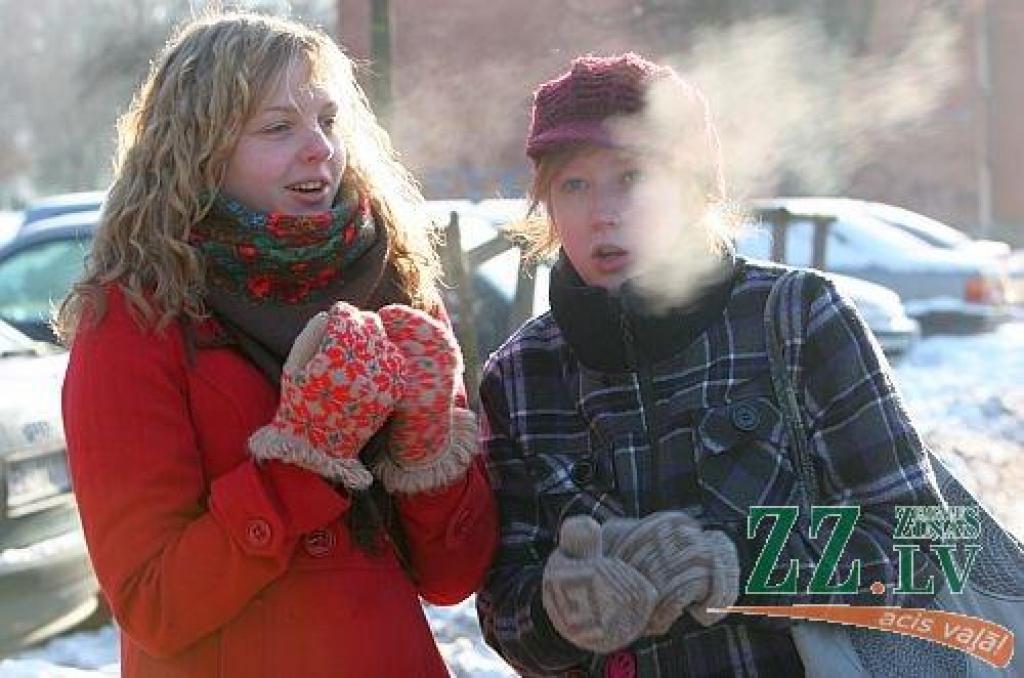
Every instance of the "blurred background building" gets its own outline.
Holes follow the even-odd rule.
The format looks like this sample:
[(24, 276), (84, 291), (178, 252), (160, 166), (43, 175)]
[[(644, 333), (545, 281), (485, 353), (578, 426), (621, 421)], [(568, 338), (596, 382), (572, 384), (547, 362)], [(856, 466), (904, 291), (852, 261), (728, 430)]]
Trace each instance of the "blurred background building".
[[(676, 62), (706, 89), (722, 122), (726, 158), (737, 158), (729, 173), (782, 151), (782, 162), (769, 161), (738, 187), (740, 195), (804, 194), (845, 195), (899, 204), (963, 227), (972, 233), (1024, 244), (1024, 195), (1017, 163), (1024, 154), (1024, 82), (1017, 69), (1024, 60), (1024, 5), (1016, 0), (935, 1), (931, 0), (569, 0), (560, 3), (493, 0), (483, 4), (452, 0), (338, 0), (338, 35), (351, 54), (369, 62), (364, 81), (374, 99), (387, 108), (395, 142), (433, 197), (490, 197), (520, 194), (528, 171), (521, 147), (528, 119), (530, 87), (562, 70), (572, 56), (586, 52), (605, 53), (630, 49)], [(737, 69), (752, 63), (764, 71), (762, 81), (735, 92), (749, 81), (728, 72), (730, 60)], [(744, 135), (748, 123), (788, 128)], [(802, 97), (805, 105), (781, 113), (772, 110)], [(792, 129), (801, 126), (819, 128), (812, 135)], [(780, 49), (796, 60), (780, 58)]]
[(973, 234), (1024, 245), (1024, 191), (1014, 163), (1024, 154), (1024, 81), (1015, 69), (1024, 61), (1024, 4), (1017, 0), (570, 0), (559, 2), (532, 0), (193, 0), (0, 0), (0, 61), (6, 65), (0, 91), (0, 209), (20, 208), (30, 199), (58, 192), (102, 188), (109, 180), (115, 120), (175, 23), (210, 6), (239, 6), (295, 16), (324, 26), (365, 64), (363, 80), (406, 162), (420, 176), (429, 198), (478, 198), (521, 195), (529, 171), (522, 149), (533, 85), (560, 72), (575, 54), (633, 50), (674, 63), (708, 92), (720, 124), (732, 193), (739, 198), (787, 195), (841, 195), (887, 201), (942, 219)]

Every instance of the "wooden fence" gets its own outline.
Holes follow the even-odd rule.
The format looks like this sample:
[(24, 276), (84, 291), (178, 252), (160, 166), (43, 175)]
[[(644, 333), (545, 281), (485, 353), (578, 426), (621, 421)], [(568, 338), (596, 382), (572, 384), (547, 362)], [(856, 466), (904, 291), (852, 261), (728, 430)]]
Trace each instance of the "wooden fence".
[[(461, 234), (458, 210), (449, 213), (449, 222), (444, 230), (445, 236), (440, 251), (446, 284), (449, 288), (448, 303), (454, 306), (453, 312), (457, 314), (456, 332), (465, 360), (465, 384), (472, 408), (477, 409), (477, 389), (480, 379), (482, 366), (480, 359), (476, 317), (472, 310), (474, 306), (472, 277), (474, 271), (487, 261), (517, 247), (500, 228), (499, 235), (467, 251), (461, 245)], [(535, 290), (535, 265), (525, 263), (521, 257), (518, 263), (516, 289), (503, 333), (508, 336), (532, 315)]]

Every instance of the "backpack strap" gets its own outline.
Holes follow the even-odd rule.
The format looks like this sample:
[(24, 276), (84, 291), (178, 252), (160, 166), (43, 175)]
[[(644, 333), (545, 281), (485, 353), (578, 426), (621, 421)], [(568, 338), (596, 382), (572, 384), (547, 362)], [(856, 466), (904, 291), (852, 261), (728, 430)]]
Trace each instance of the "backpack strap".
[(773, 285), (767, 298), (764, 315), (765, 336), (773, 389), (786, 424), (794, 455), (794, 466), (805, 504), (808, 508), (819, 500), (820, 492), (818, 477), (813, 464), (801, 408), (798, 401), (793, 374), (798, 365), (790, 366), (787, 356), (787, 349), (791, 343), (802, 338), (804, 321), (801, 292), (805, 278), (804, 273), (796, 268), (782, 274)]

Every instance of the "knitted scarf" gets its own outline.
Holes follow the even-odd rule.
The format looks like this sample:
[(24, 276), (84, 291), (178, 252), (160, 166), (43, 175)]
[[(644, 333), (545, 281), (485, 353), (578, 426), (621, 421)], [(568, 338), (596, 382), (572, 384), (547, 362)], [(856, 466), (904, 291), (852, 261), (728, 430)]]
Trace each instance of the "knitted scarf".
[[(350, 188), (343, 187), (334, 209), (320, 214), (295, 216), (257, 212), (222, 196), (215, 197), (209, 216), (193, 227), (190, 242), (201, 254), (206, 267), (207, 284), (206, 303), (223, 331), (201, 338), (193, 334), (194, 346), (233, 345), (257, 366), (278, 386), (283, 365), (296, 337), (314, 314), (327, 309), (340, 299), (364, 310), (377, 310), (389, 303), (410, 303), (389, 257), (387, 232), (375, 217), (366, 198)], [(402, 566), (414, 577), (403, 530), (396, 517), (394, 503), (377, 480), (367, 491), (352, 493), (353, 504), (346, 517), (357, 547), (374, 554), (382, 548), (381, 528), (387, 532)], [(386, 434), (380, 430), (360, 452), (365, 463), (372, 464), (386, 452)]]
[(190, 242), (201, 254), (206, 267), (207, 289), (205, 303), (227, 333), (227, 343), (233, 343), (278, 385), (284, 360), (298, 334), (311, 317), (341, 299), (363, 310), (377, 310), (387, 303), (408, 303), (408, 296), (402, 291), (394, 268), (388, 262), (388, 243), (385, 229), (375, 219), (367, 199), (354, 190), (342, 188), (337, 205), (328, 212), (296, 216), (255, 211), (223, 196), (217, 196), (207, 217), (193, 227)]

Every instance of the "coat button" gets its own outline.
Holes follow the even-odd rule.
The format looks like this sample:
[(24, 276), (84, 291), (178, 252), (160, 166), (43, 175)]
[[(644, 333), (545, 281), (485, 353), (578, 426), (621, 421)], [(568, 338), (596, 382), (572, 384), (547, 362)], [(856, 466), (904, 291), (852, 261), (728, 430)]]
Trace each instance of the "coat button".
[(468, 533), (470, 524), (471, 512), (467, 509), (463, 508), (455, 518), (453, 528), (454, 534), (457, 536), (464, 536)]
[(453, 515), (449, 521), (445, 533), (445, 544), (450, 548), (454, 548), (465, 542), (475, 523), (475, 515), (473, 510), (468, 507), (460, 507)]
[(606, 658), (604, 665), (604, 674), (605, 678), (635, 678), (637, 675), (637, 666), (635, 654), (628, 650), (621, 650), (613, 653)]
[(574, 463), (571, 468), (570, 474), (574, 482), (581, 485), (586, 484), (593, 480), (595, 474), (595, 470), (593, 462), (589, 460), (582, 460)]
[(247, 522), (246, 529), (246, 539), (252, 546), (259, 547), (264, 547), (270, 542), (272, 532), (271, 527), (267, 521), (261, 518), (252, 518)]
[(332, 531), (325, 529), (318, 529), (304, 535), (303, 546), (306, 553), (313, 558), (321, 558), (330, 554), (334, 549), (336, 542), (335, 536)]
[(731, 409), (730, 414), (733, 425), (739, 430), (748, 432), (757, 429), (761, 422), (761, 416), (756, 406), (749, 403), (740, 403), (735, 405)]

